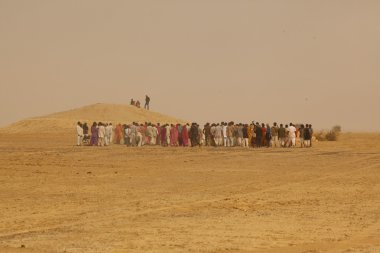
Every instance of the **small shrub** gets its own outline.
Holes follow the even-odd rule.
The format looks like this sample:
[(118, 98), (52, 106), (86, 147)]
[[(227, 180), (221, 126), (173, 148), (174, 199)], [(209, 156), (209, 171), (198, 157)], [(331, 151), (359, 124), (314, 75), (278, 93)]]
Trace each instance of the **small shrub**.
[(336, 133), (340, 133), (342, 130), (341, 126), (339, 125), (337, 125), (333, 127), (331, 131), (335, 132)]
[(324, 131), (318, 131), (314, 133), (314, 138), (315, 136), (316, 140), (321, 141), (325, 141), (326, 139), (326, 132)]
[(332, 130), (328, 132), (327, 132), (325, 136), (326, 140), (329, 141), (336, 141), (339, 133), (333, 130)]
[(328, 131), (324, 130), (320, 131), (314, 133), (315, 138), (319, 141), (337, 141), (342, 128), (338, 125), (332, 127), (332, 129)]

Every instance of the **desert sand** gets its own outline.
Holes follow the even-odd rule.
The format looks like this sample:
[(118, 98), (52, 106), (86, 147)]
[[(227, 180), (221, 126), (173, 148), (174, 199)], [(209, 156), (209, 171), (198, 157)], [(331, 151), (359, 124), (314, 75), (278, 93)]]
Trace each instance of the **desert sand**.
[(129, 105), (117, 104), (110, 104), (98, 103), (95, 104), (73, 109), (68, 111), (54, 113), (49, 115), (22, 120), (11, 125), (0, 129), (0, 133), (34, 133), (38, 132), (49, 133), (65, 133), (70, 134), (75, 128), (78, 121), (86, 122), (91, 126), (92, 122), (110, 122), (114, 124), (122, 123), (130, 123), (134, 121), (142, 123), (146, 122), (157, 123), (184, 123), (187, 121), (173, 117), (168, 116), (154, 111), (148, 111), (144, 109)]
[[(134, 252), (213, 252), (247, 253), (252, 252), (264, 253), (319, 252), (380, 252), (380, 133), (343, 133), (338, 142), (318, 142), (308, 149), (295, 148), (288, 149), (198, 148), (167, 148), (155, 147), (129, 148), (122, 145), (114, 145), (107, 147), (76, 147), (75, 125), (69, 118), (85, 119), (86, 114), (62, 114), (66, 117), (40, 117), (38, 122), (51, 122), (53, 130), (40, 135), (37, 130), (42, 129), (36, 120), (27, 120), (2, 129), (0, 133), (0, 253), (71, 253), (88, 252), (111, 253)], [(171, 120), (162, 115), (162, 120)], [(144, 112), (149, 119), (150, 113)]]

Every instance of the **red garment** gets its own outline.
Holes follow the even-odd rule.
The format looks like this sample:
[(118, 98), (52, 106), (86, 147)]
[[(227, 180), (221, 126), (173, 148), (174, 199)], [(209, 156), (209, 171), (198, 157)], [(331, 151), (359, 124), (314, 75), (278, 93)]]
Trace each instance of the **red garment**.
[(187, 132), (187, 127), (185, 124), (182, 129), (182, 138), (183, 146), (188, 146), (189, 142), (188, 131)]
[(266, 144), (266, 127), (264, 127), (266, 126), (262, 127), (262, 141), (261, 142), (262, 146), (266, 146), (267, 142)]
[(118, 124), (115, 129), (115, 142), (116, 144), (120, 144), (122, 137), (122, 130), (123, 132), (121, 124)]
[(170, 131), (170, 142), (172, 143), (169, 143), (173, 146), (177, 146), (178, 144), (178, 130), (177, 126), (173, 126)]

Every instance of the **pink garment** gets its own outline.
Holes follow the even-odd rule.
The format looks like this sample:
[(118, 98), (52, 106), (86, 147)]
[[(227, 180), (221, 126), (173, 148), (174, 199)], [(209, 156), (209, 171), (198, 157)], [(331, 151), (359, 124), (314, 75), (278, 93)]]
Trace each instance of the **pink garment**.
[(178, 130), (176, 126), (173, 126), (170, 131), (170, 145), (173, 146), (178, 146)]

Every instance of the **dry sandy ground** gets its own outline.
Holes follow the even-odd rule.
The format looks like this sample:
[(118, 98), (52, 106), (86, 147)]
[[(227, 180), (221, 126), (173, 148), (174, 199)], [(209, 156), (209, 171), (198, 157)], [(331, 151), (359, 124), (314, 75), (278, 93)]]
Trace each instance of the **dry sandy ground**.
[(272, 253), (309, 252), (380, 252), (380, 134), (345, 134), (339, 142), (316, 143), (312, 149), (262, 149), (258, 150), (201, 148), (160, 148), (156, 147), (130, 148), (119, 145), (104, 148), (92, 147), (74, 147), (75, 136), (50, 135), (41, 139), (35, 135), (0, 134), (0, 253), (81, 252), (121, 253), (126, 252), (265, 252)]

